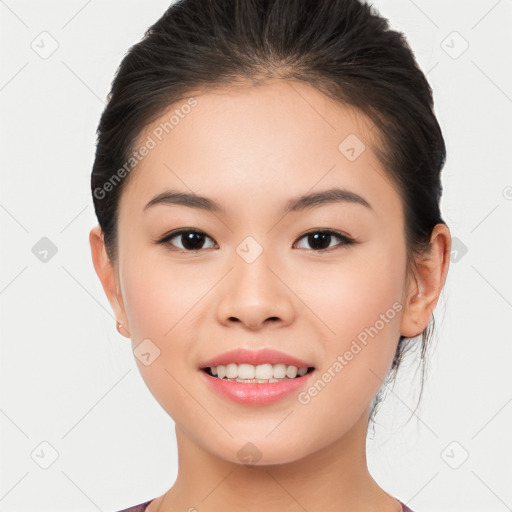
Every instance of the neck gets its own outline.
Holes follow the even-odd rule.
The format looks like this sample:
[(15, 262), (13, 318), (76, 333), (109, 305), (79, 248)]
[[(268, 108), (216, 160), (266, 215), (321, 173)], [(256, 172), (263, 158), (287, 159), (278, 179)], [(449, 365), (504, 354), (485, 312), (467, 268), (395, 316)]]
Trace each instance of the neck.
[(268, 512), (293, 512), (307, 510), (318, 510), (342, 512), (401, 512), (400, 503), (379, 487), (368, 472), (366, 456), (366, 436), (368, 417), (366, 412), (348, 433), (334, 443), (299, 460), (283, 464), (269, 465), (246, 465), (222, 459), (199, 446), (176, 424), (176, 434), (178, 445), (178, 476), (175, 483), (165, 494), (158, 498), (148, 507), (147, 512), (174, 512), (178, 510), (201, 510), (231, 512), (243, 510), (247, 512), (259, 512), (264, 509)]

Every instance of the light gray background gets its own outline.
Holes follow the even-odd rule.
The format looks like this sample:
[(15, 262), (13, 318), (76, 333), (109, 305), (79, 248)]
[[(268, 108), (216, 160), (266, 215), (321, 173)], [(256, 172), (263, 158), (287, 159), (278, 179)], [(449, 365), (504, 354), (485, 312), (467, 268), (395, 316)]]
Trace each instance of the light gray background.
[[(134, 505), (163, 493), (173, 483), (177, 470), (174, 424), (149, 392), (136, 367), (129, 340), (116, 333), (114, 316), (93, 268), (88, 240), (89, 229), (96, 224), (89, 185), (95, 145), (95, 131), (113, 75), (124, 53), (167, 8), (169, 1), (0, 1), (1, 45), (0, 91), (2, 184), (0, 194), (1, 247), (0, 284), (1, 325), (0, 470), (0, 511), (111, 511)], [(455, 240), (448, 280), (435, 314), (437, 331), (427, 384), (421, 406), (407, 423), (420, 383), (406, 367), (379, 415), (375, 436), (368, 443), (369, 467), (378, 483), (418, 512), (512, 511), (512, 388), (511, 384), (512, 256), (512, 70), (512, 0), (455, 1), (379, 0), (374, 4), (396, 29), (404, 31), (434, 91), (436, 111), (447, 142), (448, 158), (443, 174), (442, 212)], [(45, 236), (58, 248), (44, 263), (34, 253)], [(52, 55), (44, 55), (58, 42), (58, 48)]]

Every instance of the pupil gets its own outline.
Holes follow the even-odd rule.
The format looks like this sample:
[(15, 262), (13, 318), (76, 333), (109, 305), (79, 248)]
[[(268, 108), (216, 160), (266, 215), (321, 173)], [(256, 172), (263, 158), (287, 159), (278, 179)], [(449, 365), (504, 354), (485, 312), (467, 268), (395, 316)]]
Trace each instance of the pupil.
[[(183, 245), (186, 249), (191, 250), (196, 250), (200, 249), (204, 242), (204, 235), (197, 233), (191, 232), (186, 234), (182, 234)], [(197, 239), (200, 239), (198, 244)], [(194, 242), (194, 237), (196, 239)]]
[[(308, 240), (310, 244), (310, 246), (317, 250), (320, 250), (328, 248), (330, 244), (330, 241), (331, 235), (327, 233), (326, 233), (321, 232), (309, 235)], [(325, 244), (325, 247), (321, 247), (322, 245), (322, 241), (324, 244), (327, 239), (327, 244)]]

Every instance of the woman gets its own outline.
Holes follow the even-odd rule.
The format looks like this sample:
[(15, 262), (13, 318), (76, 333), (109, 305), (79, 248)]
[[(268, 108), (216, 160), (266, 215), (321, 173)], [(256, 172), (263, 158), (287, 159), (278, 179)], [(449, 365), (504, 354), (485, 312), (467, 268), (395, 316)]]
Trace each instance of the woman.
[(131, 340), (139, 370), (151, 392), (175, 422), (179, 459), (178, 477), (166, 493), (123, 512), (326, 510), (345, 512), (397, 512), (411, 509), (380, 487), (367, 470), (365, 434), (375, 414), (382, 386), (395, 375), (406, 349), (420, 342), (422, 358), (428, 343), (433, 312), (447, 276), (452, 237), (438, 210), (441, 193), (440, 173), (445, 161), (445, 144), (433, 110), (432, 92), (403, 35), (393, 30), (373, 8), (357, 0), (182, 0), (172, 5), (125, 56), (117, 72), (100, 122), (91, 186), (98, 224), (89, 235), (94, 266), (118, 321), (118, 331)]

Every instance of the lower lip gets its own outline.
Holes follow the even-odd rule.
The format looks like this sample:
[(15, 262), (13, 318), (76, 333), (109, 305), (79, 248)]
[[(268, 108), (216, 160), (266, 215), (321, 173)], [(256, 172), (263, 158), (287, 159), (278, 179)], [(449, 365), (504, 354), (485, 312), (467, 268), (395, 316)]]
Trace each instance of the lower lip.
[(314, 370), (300, 377), (292, 379), (286, 379), (280, 382), (268, 383), (243, 383), (221, 379), (212, 376), (203, 370), (199, 370), (206, 380), (207, 384), (214, 390), (220, 393), (238, 403), (253, 405), (264, 405), (276, 402), (296, 391), (306, 384), (311, 376), (314, 372)]

